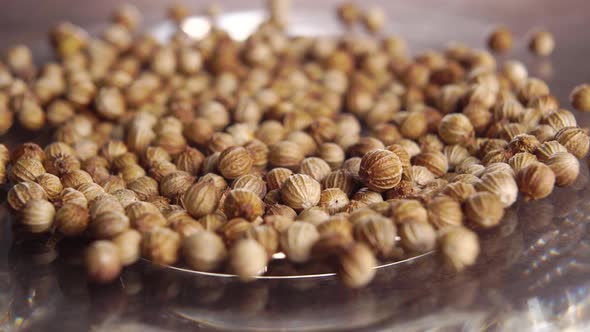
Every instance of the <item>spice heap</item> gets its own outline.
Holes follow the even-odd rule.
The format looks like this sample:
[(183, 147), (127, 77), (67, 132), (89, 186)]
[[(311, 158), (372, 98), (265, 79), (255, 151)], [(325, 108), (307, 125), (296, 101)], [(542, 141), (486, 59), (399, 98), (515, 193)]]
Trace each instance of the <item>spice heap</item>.
[[(380, 9), (363, 10), (348, 2), (336, 12), (346, 28), (362, 23), (369, 35), (348, 32), (338, 37), (291, 37), (285, 33), (288, 17), (285, 1), (271, 1), (269, 18), (245, 41), (236, 41), (214, 24), (218, 9), (210, 9), (212, 30), (200, 40), (191, 39), (181, 28), (189, 10), (177, 5), (169, 11), (179, 29), (166, 44), (139, 30), (141, 16), (135, 7), (121, 6), (100, 36), (91, 36), (78, 26), (63, 22), (50, 32), (57, 60), (36, 68), (29, 49), (21, 45), (10, 49), (0, 69), (0, 126), (3, 133), (11, 127), (13, 118), (28, 131), (50, 126), (54, 141), (43, 148), (34, 143), (24, 143), (10, 151), (0, 144), (0, 182), (11, 181), (7, 199), (21, 227), (32, 233), (52, 232), (57, 237), (79, 237), (89, 240), (86, 262), (89, 277), (96, 282), (111, 282), (123, 268), (142, 257), (162, 265), (180, 264), (196, 270), (230, 272), (247, 281), (263, 273), (270, 262), (283, 254), (298, 268), (317, 261), (334, 267), (347, 287), (360, 287), (371, 281), (377, 264), (439, 249), (451, 267), (460, 270), (475, 263), (480, 249), (476, 231), (497, 226), (520, 192), (526, 201), (547, 197), (555, 186), (570, 186), (579, 174), (579, 161), (589, 150), (587, 131), (578, 127), (573, 113), (560, 107), (544, 81), (528, 76), (526, 67), (516, 60), (498, 64), (491, 53), (456, 43), (441, 51), (428, 51), (410, 58), (404, 39), (381, 33), (386, 18)], [(513, 42), (512, 34), (504, 26), (492, 34), (488, 45), (495, 51), (507, 53)], [(536, 34), (530, 48), (542, 56), (551, 52), (554, 44), (548, 32)], [(589, 88), (585, 84), (572, 93), (572, 106), (588, 112)]]

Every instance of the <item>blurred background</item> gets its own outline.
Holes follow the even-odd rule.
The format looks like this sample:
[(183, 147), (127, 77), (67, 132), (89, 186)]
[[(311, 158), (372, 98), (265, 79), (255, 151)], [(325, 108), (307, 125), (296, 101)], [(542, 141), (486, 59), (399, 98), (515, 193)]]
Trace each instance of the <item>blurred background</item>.
[[(146, 262), (125, 271), (117, 284), (102, 287), (88, 286), (79, 263), (81, 248), (74, 244), (56, 245), (46, 238), (32, 243), (13, 238), (5, 205), (0, 211), (0, 331), (208, 331), (212, 330), (291, 331), (343, 330), (368, 331), (533, 331), (582, 330), (590, 324), (590, 241), (587, 223), (590, 219), (588, 172), (584, 159), (581, 176), (572, 188), (559, 188), (547, 199), (526, 204), (519, 202), (507, 212), (503, 226), (484, 235), (482, 256), (477, 265), (461, 275), (445, 273), (435, 255), (379, 271), (375, 281), (365, 290), (347, 290), (333, 278), (282, 280), (261, 280), (245, 285), (226, 278), (208, 277), (155, 268)], [(590, 81), (588, 30), (590, 26), (590, 2), (581, 0), (464, 1), (415, 0), (401, 1), (362, 2), (364, 6), (377, 5), (385, 9), (388, 19), (386, 32), (404, 36), (413, 52), (443, 47), (451, 41), (461, 41), (475, 47), (485, 47), (486, 37), (496, 25), (507, 25), (515, 34), (515, 49), (497, 60), (518, 59), (528, 66), (530, 75), (546, 80), (562, 105), (569, 109), (568, 95), (575, 85)], [(3, 8), (0, 12), (0, 50), (18, 42), (31, 46), (42, 59), (48, 56), (47, 31), (58, 22), (67, 20), (98, 33), (120, 1), (111, 0), (93, 1), (56, 0), (52, 1), (2, 1)], [(292, 0), (292, 32), (312, 35), (341, 33), (333, 12), (338, 0)], [(264, 1), (218, 1), (224, 12), (239, 18), (221, 26), (234, 31), (250, 30), (263, 13)], [(165, 23), (166, 7), (177, 1), (159, 0), (128, 1), (143, 10), (145, 28), (164, 35), (169, 27)], [(541, 27), (552, 32), (556, 40), (556, 51), (547, 59), (531, 56), (526, 48), (530, 32)], [(202, 13), (207, 2), (194, 1), (185, 3), (195, 15)], [(580, 126), (589, 126), (589, 116), (576, 113)]]

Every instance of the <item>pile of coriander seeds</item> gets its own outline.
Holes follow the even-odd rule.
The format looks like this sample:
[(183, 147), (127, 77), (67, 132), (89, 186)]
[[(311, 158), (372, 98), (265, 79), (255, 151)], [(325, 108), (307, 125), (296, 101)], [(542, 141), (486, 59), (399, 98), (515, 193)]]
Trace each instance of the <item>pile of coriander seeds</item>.
[[(287, 35), (288, 8), (284, 0), (270, 0), (268, 17), (246, 41), (235, 40), (215, 24), (219, 9), (211, 6), (208, 11), (212, 29), (203, 38), (193, 39), (180, 28), (190, 12), (178, 4), (168, 11), (179, 30), (165, 43), (139, 30), (141, 15), (137, 9), (126, 4), (115, 11), (112, 22), (96, 37), (77, 26), (63, 22), (50, 31), (56, 61), (37, 66), (27, 46), (11, 47), (0, 66), (0, 133), (7, 133), (14, 121), (29, 131), (51, 128), (52, 142), (43, 147), (31, 142), (8, 148), (0, 143), (0, 183), (10, 182), (7, 201), (17, 218), (16, 226), (32, 233), (49, 233), (57, 239), (78, 238), (88, 242), (85, 260), (89, 280), (104, 284), (116, 279), (124, 266), (133, 264), (141, 257), (160, 265), (180, 265), (199, 271), (232, 273), (247, 281), (263, 274), (273, 259), (285, 258), (297, 267), (320, 263), (330, 267), (348, 287), (361, 287), (371, 282), (377, 265), (437, 250), (450, 267), (459, 271), (475, 263), (480, 252), (477, 232), (499, 226), (506, 209), (516, 202), (519, 192), (526, 201), (548, 197), (556, 186), (573, 185), (590, 144), (586, 129), (578, 127), (574, 113), (562, 108), (544, 81), (530, 76), (521, 61), (498, 62), (490, 52), (455, 43), (446, 48), (410, 56), (404, 39), (381, 32), (387, 18), (379, 8), (364, 9), (347, 2), (336, 10), (346, 32), (336, 37), (304, 37)], [(495, 52), (508, 52), (514, 41), (509, 29), (501, 27), (491, 35), (487, 45)], [(539, 31), (530, 42), (530, 50), (542, 57), (551, 53), (555, 44), (549, 32)], [(590, 111), (590, 85), (581, 85), (572, 94), (572, 106), (583, 111)], [(360, 24), (367, 34), (351, 33), (348, 29)]]

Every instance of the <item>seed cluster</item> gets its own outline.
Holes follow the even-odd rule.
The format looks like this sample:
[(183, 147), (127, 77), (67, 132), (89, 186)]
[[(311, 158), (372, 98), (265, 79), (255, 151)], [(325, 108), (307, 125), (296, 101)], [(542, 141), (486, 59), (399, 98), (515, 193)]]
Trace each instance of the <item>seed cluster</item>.
[[(579, 173), (579, 160), (587, 154), (590, 143), (586, 130), (578, 127), (574, 113), (561, 108), (545, 82), (530, 76), (518, 60), (498, 64), (490, 53), (460, 44), (410, 57), (404, 39), (381, 33), (386, 19), (380, 8), (364, 10), (349, 2), (341, 6), (336, 13), (345, 27), (363, 24), (371, 36), (353, 35), (332, 38), (288, 36), (284, 30), (289, 18), (285, 1), (270, 1), (270, 18), (244, 41), (234, 40), (214, 23), (219, 10), (210, 10), (212, 30), (200, 40), (191, 39), (180, 27), (189, 12), (179, 5), (168, 11), (179, 29), (166, 44), (138, 30), (142, 16), (133, 6), (124, 5), (115, 12), (112, 23), (97, 37), (88, 35), (82, 28), (69, 23), (58, 24), (50, 33), (57, 60), (37, 68), (27, 47), (20, 45), (10, 49), (0, 69), (0, 133), (6, 133), (16, 118), (21, 127), (32, 131), (50, 126), (54, 141), (43, 148), (32, 142), (9, 149), (0, 143), (0, 184), (11, 181), (7, 202), (18, 217), (18, 225), (30, 232), (91, 239), (85, 260), (89, 277), (96, 282), (111, 282), (123, 268), (143, 257), (162, 265), (182, 264), (198, 271), (227, 271), (247, 281), (265, 272), (267, 265), (281, 253), (298, 267), (310, 262), (332, 264), (347, 287), (362, 287), (372, 280), (378, 262), (396, 260), (440, 248), (450, 267), (460, 270), (475, 263), (480, 249), (476, 231), (500, 225), (506, 208), (514, 204), (520, 192), (527, 201), (547, 197), (555, 186), (573, 185)], [(487, 43), (496, 52), (505, 52), (512, 47), (512, 35), (506, 27), (496, 30)], [(545, 56), (554, 48), (548, 32), (535, 34), (531, 49)], [(587, 112), (590, 92), (585, 84), (572, 93), (573, 107)]]

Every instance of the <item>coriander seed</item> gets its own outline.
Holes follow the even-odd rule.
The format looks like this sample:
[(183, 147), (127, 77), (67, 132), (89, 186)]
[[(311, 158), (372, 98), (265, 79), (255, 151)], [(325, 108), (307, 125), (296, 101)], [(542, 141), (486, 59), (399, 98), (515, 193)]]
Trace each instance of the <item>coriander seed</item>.
[(504, 27), (499, 27), (494, 30), (488, 39), (488, 47), (493, 51), (497, 53), (504, 53), (508, 51), (512, 48), (513, 39), (511, 31)]
[(402, 165), (398, 156), (391, 151), (378, 149), (367, 153), (362, 158), (359, 171), (359, 176), (368, 188), (375, 191), (380, 192), (393, 188), (400, 182), (402, 173)]
[(570, 97), (570, 102), (574, 108), (580, 111), (585, 112), (590, 112), (590, 85), (586, 84), (583, 84), (578, 86), (571, 92)]
[(590, 145), (590, 139), (584, 130), (580, 128), (576, 127), (566, 127), (559, 130), (555, 135), (555, 140), (560, 143), (571, 153), (579, 159), (582, 159), (587, 153), (589, 149)]
[(254, 221), (258, 217), (263, 215), (264, 211), (264, 204), (260, 198), (254, 193), (250, 191), (242, 189), (235, 189), (230, 191), (224, 201), (223, 210), (229, 218), (235, 218), (240, 217), (250, 221)]
[(578, 159), (573, 155), (567, 152), (558, 152), (551, 155), (545, 162), (546, 165), (549, 166), (555, 175), (555, 184), (558, 186), (569, 186), (573, 184), (576, 180), (580, 172), (580, 167)]
[(288, 259), (296, 263), (305, 263), (309, 258), (311, 249), (317, 240), (318, 242), (320, 236), (315, 226), (310, 223), (297, 221), (291, 224), (285, 231), (281, 233), (280, 242), (281, 247), (287, 256)]
[(553, 36), (550, 32), (544, 31), (535, 32), (531, 38), (529, 45), (529, 49), (536, 55), (541, 56), (546, 56), (550, 55), (553, 51), (555, 46), (555, 42)]
[(57, 229), (60, 233), (66, 236), (71, 237), (77, 236), (83, 233), (87, 229), (90, 219), (89, 213), (88, 209), (79, 205), (70, 203), (66, 203), (57, 210), (55, 218)]
[(368, 284), (373, 278), (375, 274), (375, 268), (377, 265), (376, 259), (371, 251), (366, 245), (360, 243), (356, 243), (345, 250), (346, 251), (339, 256), (339, 263), (340, 267), (338, 275), (345, 285), (352, 288), (359, 288)]
[(504, 207), (501, 201), (494, 194), (487, 192), (480, 192), (478, 193), (474, 193), (465, 200), (465, 207), (464, 207), (466, 219), (478, 226), (485, 228), (490, 228), (498, 225), (504, 215)]
[(440, 239), (442, 252), (448, 264), (457, 271), (461, 271), (466, 267), (474, 264), (475, 263), (480, 251), (479, 241), (476, 234), (464, 227), (454, 227), (447, 230)]
[(553, 190), (556, 179), (555, 175), (550, 167), (541, 163), (533, 163), (528, 166), (520, 170), (517, 175), (517, 182), (520, 190), (523, 194), (526, 200), (534, 200), (541, 199), (548, 196)]
[(121, 271), (122, 267), (117, 247), (112, 242), (103, 240), (93, 242), (87, 249), (85, 256), (85, 263), (87, 275), (91, 281), (99, 283), (107, 283), (111, 282), (118, 277)]
[(190, 267), (198, 271), (203, 271), (207, 272), (216, 270), (227, 257), (227, 252), (225, 245), (220, 237), (214, 233), (209, 231), (202, 231), (185, 238), (182, 242), (182, 252), (184, 258)]
[(127, 266), (133, 264), (139, 259), (140, 253), (141, 235), (137, 230), (130, 229), (121, 233), (112, 239), (112, 243), (117, 247), (120, 261), (123, 266)]
[(318, 204), (321, 197), (321, 184), (306, 174), (294, 174), (288, 178), (281, 187), (280, 194), (282, 201), (287, 205), (296, 210), (303, 210), (314, 206)]
[(427, 204), (426, 208), (428, 212), (428, 219), (430, 223), (438, 229), (450, 226), (461, 226), (463, 223), (463, 215), (460, 203), (452, 198), (444, 196), (440, 196), (433, 199)]
[(434, 249), (436, 244), (436, 231), (432, 225), (426, 222), (408, 222), (402, 224), (400, 227), (400, 233), (401, 243), (403, 247), (412, 252), (421, 253), (425, 253)]
[(233, 272), (237, 274), (240, 279), (244, 281), (248, 281), (252, 280), (257, 276), (264, 273), (267, 263), (268, 258), (264, 247), (255, 240), (245, 238), (236, 242), (230, 251), (229, 258), (229, 264)]
[(21, 224), (27, 228), (32, 233), (42, 233), (48, 231), (53, 225), (55, 214), (55, 208), (51, 203), (43, 199), (30, 199), (23, 207), (21, 211)]

